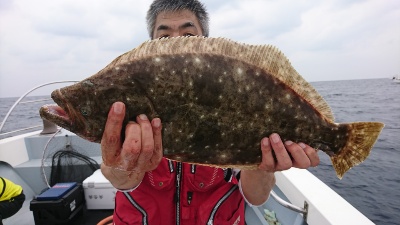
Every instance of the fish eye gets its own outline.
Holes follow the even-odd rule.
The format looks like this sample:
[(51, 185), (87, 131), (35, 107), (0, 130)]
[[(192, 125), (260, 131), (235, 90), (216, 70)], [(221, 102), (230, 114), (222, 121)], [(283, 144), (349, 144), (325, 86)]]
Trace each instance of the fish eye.
[(82, 107), (80, 110), (81, 114), (84, 116), (89, 116), (91, 112), (89, 108), (87, 107)]

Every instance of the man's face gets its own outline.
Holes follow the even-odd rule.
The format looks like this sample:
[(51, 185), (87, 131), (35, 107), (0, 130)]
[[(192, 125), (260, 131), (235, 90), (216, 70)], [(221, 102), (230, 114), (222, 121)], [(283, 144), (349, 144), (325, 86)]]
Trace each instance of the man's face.
[(164, 37), (192, 36), (203, 36), (202, 32), (201, 27), (196, 17), (193, 13), (188, 10), (179, 10), (181, 11), (167, 12), (163, 12), (159, 13), (157, 17), (153, 34), (153, 39)]

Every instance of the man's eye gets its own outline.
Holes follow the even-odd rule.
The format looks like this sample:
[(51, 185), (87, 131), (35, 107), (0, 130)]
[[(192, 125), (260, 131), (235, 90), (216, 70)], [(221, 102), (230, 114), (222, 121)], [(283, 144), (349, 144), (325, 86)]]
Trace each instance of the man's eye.
[(191, 33), (187, 33), (182, 36), (188, 37), (191, 36), (195, 36), (195, 35)]
[(169, 38), (169, 35), (163, 35), (158, 38), (160, 39), (165, 38)]

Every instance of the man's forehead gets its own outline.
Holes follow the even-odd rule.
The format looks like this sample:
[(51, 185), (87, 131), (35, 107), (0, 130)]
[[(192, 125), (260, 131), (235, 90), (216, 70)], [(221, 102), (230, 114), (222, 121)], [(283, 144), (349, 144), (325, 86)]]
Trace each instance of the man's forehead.
[(198, 22), (198, 20), (196, 16), (193, 12), (190, 11), (185, 9), (186, 10), (167, 11), (160, 12), (157, 16), (156, 21), (157, 22), (165, 22), (169, 20), (174, 21), (182, 20), (186, 20), (194, 22)]

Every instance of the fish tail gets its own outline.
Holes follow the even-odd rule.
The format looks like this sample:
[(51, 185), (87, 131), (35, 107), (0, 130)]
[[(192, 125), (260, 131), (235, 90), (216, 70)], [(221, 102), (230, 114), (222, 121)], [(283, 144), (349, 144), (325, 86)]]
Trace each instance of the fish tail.
[(384, 123), (374, 122), (355, 122), (357, 123), (340, 124), (347, 126), (348, 130), (348, 138), (346, 144), (339, 150), (337, 154), (330, 156), (333, 166), (339, 179), (342, 179), (343, 175), (350, 169), (354, 166), (359, 164), (365, 160), (368, 156), (371, 150), (384, 126)]

